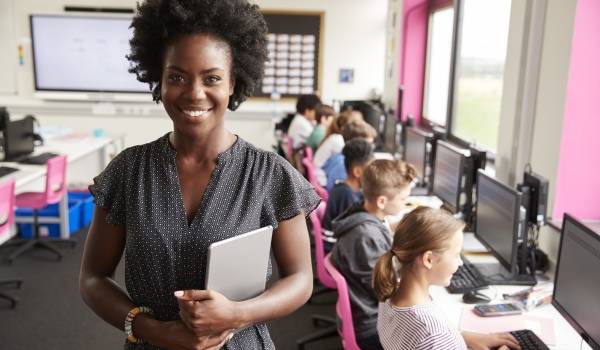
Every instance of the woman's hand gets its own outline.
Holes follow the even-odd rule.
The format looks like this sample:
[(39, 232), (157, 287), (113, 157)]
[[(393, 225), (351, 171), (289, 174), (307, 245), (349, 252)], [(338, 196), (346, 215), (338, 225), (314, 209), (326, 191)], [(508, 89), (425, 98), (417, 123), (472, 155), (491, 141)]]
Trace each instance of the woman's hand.
[(198, 337), (209, 335), (243, 326), (240, 322), (240, 316), (235, 307), (235, 303), (229, 300), (224, 296), (217, 292), (206, 290), (186, 290), (184, 291), (176, 291), (174, 294), (178, 300), (181, 319), (191, 333)]
[(503, 333), (483, 334), (468, 332), (463, 332), (462, 335), (468, 347), (469, 348), (475, 350), (488, 350), (496, 347), (500, 347), (499, 350), (508, 350), (509, 348), (516, 349), (521, 349), (521, 348), (518, 342), (511, 334), (507, 333)]
[(186, 325), (181, 321), (176, 321), (162, 322), (160, 326), (162, 336), (155, 340), (147, 340), (152, 345), (170, 349), (171, 350), (217, 350), (223, 348), (233, 335), (230, 329), (209, 336), (197, 337), (189, 331)]

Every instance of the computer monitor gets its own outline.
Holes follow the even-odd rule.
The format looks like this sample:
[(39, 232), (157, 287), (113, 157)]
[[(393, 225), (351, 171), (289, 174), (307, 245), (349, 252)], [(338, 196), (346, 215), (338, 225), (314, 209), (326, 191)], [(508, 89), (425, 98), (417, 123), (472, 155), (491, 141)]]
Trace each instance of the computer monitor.
[(401, 128), (398, 122), (393, 113), (388, 113), (385, 118), (384, 139), (386, 151), (390, 151), (393, 155), (396, 152), (399, 141), (399, 135)]
[(593, 349), (600, 350), (600, 324), (597, 319), (600, 314), (600, 304), (598, 300), (598, 293), (600, 286), (600, 235), (569, 214), (565, 213), (562, 228), (562, 232), (557, 259), (552, 303), (557, 310)]
[(362, 112), (364, 120), (376, 130), (378, 136), (374, 143), (382, 143), (382, 135), (384, 130), (385, 124), (385, 115), (382, 109), (374, 103), (370, 101), (361, 101), (360, 110)]
[(30, 154), (34, 151), (34, 137), (33, 118), (24, 118), (24, 119), (13, 121), (9, 121), (6, 125), (4, 131), (4, 146), (5, 154), (4, 161), (11, 161), (23, 156)]
[(476, 216), (474, 231), (475, 236), (490, 252), (500, 262), (500, 266), (489, 265), (485, 264), (476, 265), (478, 269), (483, 275), (489, 277), (492, 284), (536, 285), (535, 277), (527, 273), (526, 269), (518, 267), (517, 262), (518, 248), (524, 238), (527, 231), (526, 218), (526, 210), (521, 205), (522, 193), (517, 191), (479, 170), (477, 174), (477, 193)]
[(432, 192), (444, 202), (444, 206), (452, 212), (456, 213), (460, 211), (460, 198), (466, 159), (465, 155), (463, 151), (443, 141), (437, 140), (437, 149), (434, 169), (435, 173), (433, 180)]
[(427, 145), (429, 134), (417, 129), (410, 127), (406, 127), (404, 154), (403, 160), (407, 162), (415, 167), (419, 183), (424, 184), (426, 172), (426, 167)]

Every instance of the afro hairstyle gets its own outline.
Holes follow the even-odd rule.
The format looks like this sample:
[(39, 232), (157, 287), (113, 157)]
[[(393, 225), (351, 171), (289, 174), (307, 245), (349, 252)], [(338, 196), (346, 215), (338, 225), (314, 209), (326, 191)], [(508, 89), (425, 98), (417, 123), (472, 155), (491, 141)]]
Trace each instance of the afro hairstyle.
[(232, 69), (231, 74), (235, 79), (234, 93), (229, 97), (228, 108), (233, 111), (252, 94), (259, 85), (264, 73), (264, 64), (268, 59), (268, 50), (267, 25), (256, 4), (251, 4), (246, 0), (148, 0), (137, 4), (137, 13), (134, 17), (131, 26), (135, 30), (130, 42), (131, 51), (127, 58), (131, 63), (129, 73), (135, 73), (140, 82), (148, 83), (154, 99), (158, 104), (161, 98), (162, 62), (166, 48), (179, 37), (185, 35), (204, 34), (212, 36), (228, 45), (232, 60)]
[(347, 173), (350, 173), (352, 165), (364, 165), (370, 161), (374, 157), (372, 144), (363, 138), (357, 137), (345, 143), (345, 145), (341, 152), (344, 156), (344, 163)]

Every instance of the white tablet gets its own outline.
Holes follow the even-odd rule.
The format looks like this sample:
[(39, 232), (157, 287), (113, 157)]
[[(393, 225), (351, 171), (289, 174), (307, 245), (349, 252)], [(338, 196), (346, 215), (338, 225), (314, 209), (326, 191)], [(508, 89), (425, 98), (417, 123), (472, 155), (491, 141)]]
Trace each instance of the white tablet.
[(205, 289), (220, 293), (232, 301), (242, 301), (250, 299), (263, 293), (265, 289), (273, 226), (267, 226), (244, 234), (211, 244), (208, 250), (208, 254)]

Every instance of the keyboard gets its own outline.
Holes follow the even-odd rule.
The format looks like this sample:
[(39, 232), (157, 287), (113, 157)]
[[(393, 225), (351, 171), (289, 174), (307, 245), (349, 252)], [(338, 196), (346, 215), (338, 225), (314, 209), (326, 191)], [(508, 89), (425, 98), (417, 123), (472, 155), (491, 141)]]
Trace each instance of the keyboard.
[(47, 152), (48, 153), (44, 153), (29, 157), (26, 158), (18, 161), (19, 163), (24, 164), (39, 164), (41, 165), (46, 164), (47, 160), (48, 160), (59, 155), (60, 154)]
[(2, 166), (0, 168), (0, 177), (2, 177), (9, 174), (19, 170), (20, 169), (8, 167)]
[(488, 288), (489, 284), (481, 274), (477, 270), (473, 264), (471, 264), (461, 253), (461, 258), (463, 261), (463, 266), (459, 267), (452, 277), (450, 285), (446, 287), (447, 291), (452, 294), (465, 293), (474, 290), (478, 290)]
[[(511, 334), (517, 339), (522, 350), (550, 350), (543, 342), (535, 333), (530, 330), (517, 330), (519, 331), (514, 331), (508, 332)], [(497, 350), (498, 347), (491, 349), (493, 350)]]

